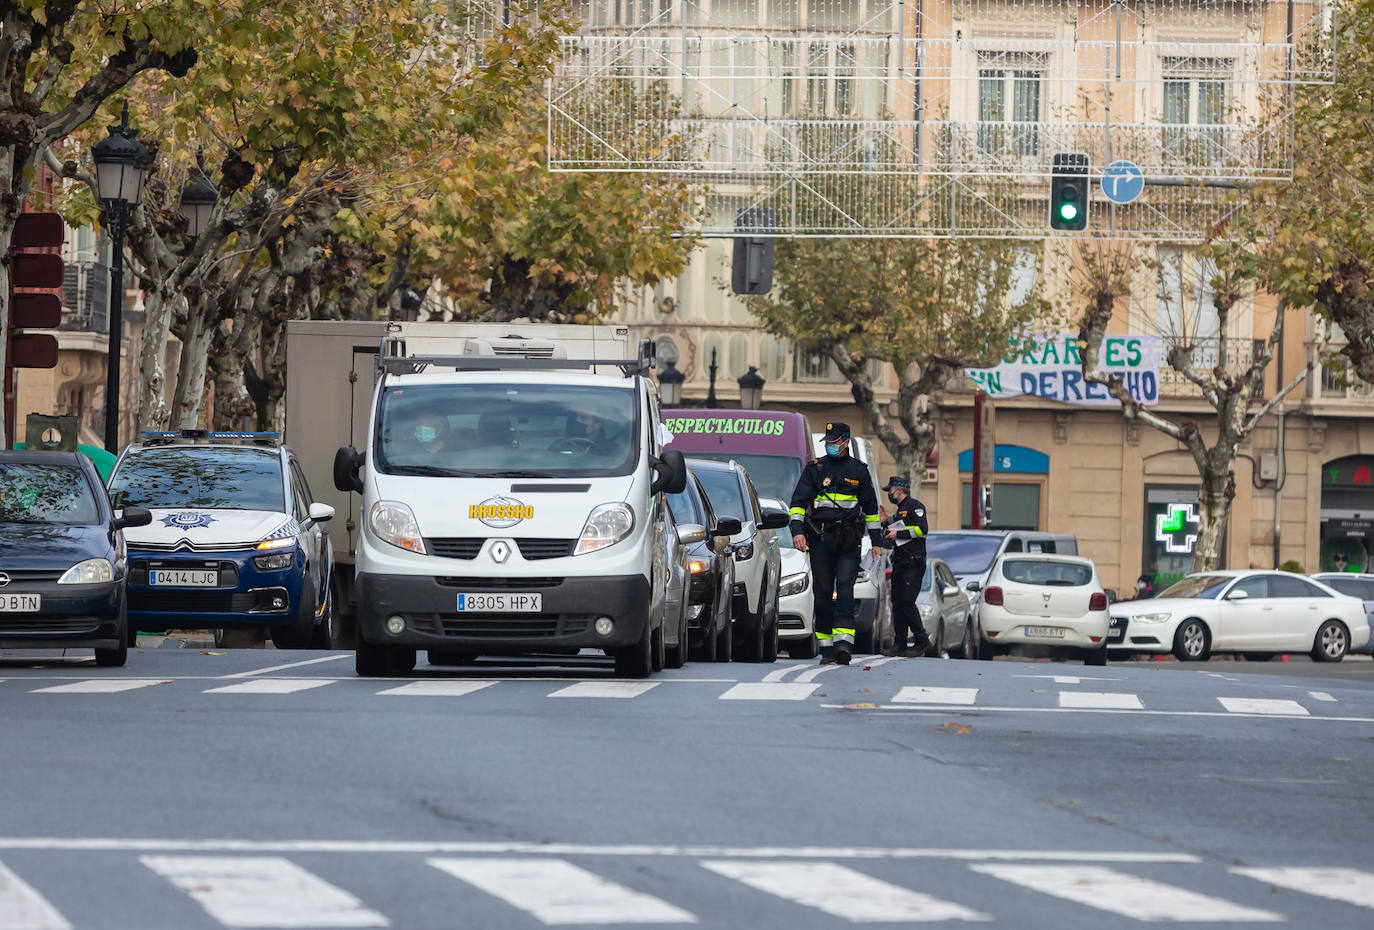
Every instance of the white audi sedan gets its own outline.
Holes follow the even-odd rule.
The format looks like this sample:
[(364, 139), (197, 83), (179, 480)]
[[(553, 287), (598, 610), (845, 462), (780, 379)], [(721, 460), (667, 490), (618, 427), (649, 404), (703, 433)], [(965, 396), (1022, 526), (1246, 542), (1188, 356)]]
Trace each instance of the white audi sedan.
[(1318, 582), (1293, 574), (1269, 571), (1242, 570), (1191, 574), (1152, 598), (1120, 602), (1112, 606), (1113, 630), (1110, 645), (1112, 651), (1174, 653), (1182, 661), (1204, 661), (1215, 653), (1238, 653), (1260, 657), (1283, 653), (1310, 653), (1315, 661), (1338, 662), (1351, 650), (1361, 649), (1370, 639), (1370, 629), (1363, 602)]
[(993, 565), (978, 613), (982, 638), (980, 655), (990, 657), (1016, 646), (1045, 646), (1057, 654), (1082, 658), (1087, 665), (1102, 665), (1106, 663), (1109, 625), (1108, 600), (1092, 561), (1086, 558), (1042, 553), (1005, 555)]

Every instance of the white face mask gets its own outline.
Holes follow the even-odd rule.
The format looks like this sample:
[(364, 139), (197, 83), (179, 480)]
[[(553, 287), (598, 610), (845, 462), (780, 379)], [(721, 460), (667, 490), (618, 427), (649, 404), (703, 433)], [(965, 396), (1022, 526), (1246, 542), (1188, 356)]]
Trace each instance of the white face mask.
[(428, 426), (418, 426), (415, 430), (415, 437), (419, 442), (427, 444), (433, 442), (437, 435), (437, 431), (434, 427)]

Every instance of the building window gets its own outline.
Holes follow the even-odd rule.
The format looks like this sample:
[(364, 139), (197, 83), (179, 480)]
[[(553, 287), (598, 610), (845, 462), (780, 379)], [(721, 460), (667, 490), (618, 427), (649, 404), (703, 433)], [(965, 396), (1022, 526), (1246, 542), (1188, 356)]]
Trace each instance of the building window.
[(1155, 318), (1156, 330), (1168, 345), (1195, 346), (1194, 362), (1216, 362), (1218, 341), (1221, 336), (1219, 318), (1215, 307), (1211, 282), (1218, 272), (1216, 266), (1197, 252), (1176, 247), (1159, 247), (1159, 281)]
[(1209, 58), (1175, 58), (1165, 60), (1163, 71), (1162, 121), (1164, 125), (1164, 146), (1167, 155), (1188, 164), (1213, 164), (1221, 160), (1224, 150), (1227, 109), (1228, 83), (1233, 67), (1232, 60)]
[(829, 79), (829, 46), (822, 43), (810, 45), (807, 58), (807, 94), (806, 107), (809, 115), (821, 116), (826, 114), (827, 94)]
[(979, 70), (978, 149), (984, 154), (1025, 158), (1037, 157), (1040, 150), (1039, 124), (1042, 120), (1042, 93), (1043, 67), (1028, 66), (1039, 63), (1028, 61), (1026, 68), (984, 67)]
[(849, 116), (853, 112), (855, 100), (855, 83), (858, 70), (854, 44), (845, 43), (837, 46), (835, 76), (835, 116)]
[[(999, 480), (994, 487), (991, 518), (983, 528), (1002, 530), (1039, 530), (1040, 520), (1041, 483), (1012, 483)], [(961, 487), (961, 528), (972, 529), (971, 509), (972, 485), (966, 480)]]
[(793, 115), (795, 104), (795, 96), (797, 45), (792, 41), (773, 43), (770, 48), (771, 71), (779, 80), (780, 85), (779, 92), (773, 98), (779, 102), (778, 116), (785, 117)]

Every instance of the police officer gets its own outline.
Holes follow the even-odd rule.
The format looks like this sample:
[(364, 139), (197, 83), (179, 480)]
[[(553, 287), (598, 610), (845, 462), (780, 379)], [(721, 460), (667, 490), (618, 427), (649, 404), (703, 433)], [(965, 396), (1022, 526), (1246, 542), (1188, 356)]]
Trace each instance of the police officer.
[(844, 422), (827, 423), (824, 439), (826, 455), (805, 467), (790, 501), (791, 529), (797, 550), (809, 552), (813, 578), (814, 624), (821, 655), (820, 664), (849, 664), (853, 649), (855, 633), (854, 585), (859, 568), (862, 536), (867, 531), (875, 548), (881, 545), (877, 498), (867, 468), (849, 455), (850, 429)]
[[(891, 560), (892, 571), (891, 588), (895, 640), (893, 649), (885, 654), (912, 656), (927, 654), (932, 645), (921, 619), (917, 602), (926, 568), (926, 538), (928, 523), (924, 505), (910, 494), (910, 481), (903, 476), (890, 476), (884, 488), (895, 510), (884, 531), (884, 545), (893, 549)], [(907, 640), (908, 630), (914, 638), (914, 645), (908, 649)]]

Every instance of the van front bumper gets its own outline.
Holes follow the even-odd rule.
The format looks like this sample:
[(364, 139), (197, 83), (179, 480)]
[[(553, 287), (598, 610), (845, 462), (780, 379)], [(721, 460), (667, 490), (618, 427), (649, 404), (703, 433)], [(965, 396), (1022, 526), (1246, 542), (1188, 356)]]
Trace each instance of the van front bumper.
[[(610, 649), (639, 643), (649, 622), (650, 582), (642, 575), (549, 578), (493, 578), (463, 578), (367, 573), (356, 575), (357, 616), (360, 634), (368, 643), (423, 648), (445, 648), (481, 654), (514, 654), (588, 648)], [(540, 594), (541, 611), (524, 613), (492, 613), (458, 612), (458, 594), (500, 594)], [(595, 633), (595, 620), (608, 616), (615, 626), (609, 636)], [(386, 624), (391, 617), (402, 617), (406, 627), (398, 634), (387, 633)]]

